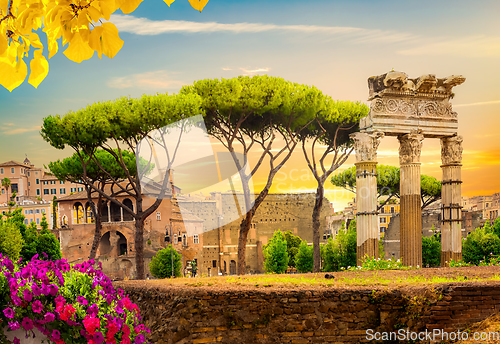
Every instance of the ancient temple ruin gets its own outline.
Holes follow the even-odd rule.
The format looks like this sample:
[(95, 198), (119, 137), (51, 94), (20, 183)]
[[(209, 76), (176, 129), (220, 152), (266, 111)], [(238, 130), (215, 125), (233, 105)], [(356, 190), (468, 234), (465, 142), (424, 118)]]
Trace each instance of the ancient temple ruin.
[(420, 162), (421, 147), (424, 138), (439, 138), (441, 142), (441, 153), (443, 177), (442, 182), (441, 236), (442, 247), (441, 262), (442, 267), (452, 260), (461, 260), (461, 183), (462, 137), (458, 135), (458, 115), (452, 109), (450, 101), (454, 96), (452, 88), (463, 83), (466, 78), (454, 75), (444, 78), (437, 78), (430, 73), (411, 80), (404, 72), (392, 72), (368, 78), (370, 109), (369, 115), (360, 120), (360, 131), (351, 135), (355, 145), (356, 157), (356, 196), (358, 204), (357, 223), (357, 251), (358, 263), (364, 256), (378, 257), (377, 175), (376, 170), (378, 145), (384, 136), (397, 136), (399, 141), (401, 221), (401, 255), (404, 265), (413, 266), (422, 266), (421, 228)]

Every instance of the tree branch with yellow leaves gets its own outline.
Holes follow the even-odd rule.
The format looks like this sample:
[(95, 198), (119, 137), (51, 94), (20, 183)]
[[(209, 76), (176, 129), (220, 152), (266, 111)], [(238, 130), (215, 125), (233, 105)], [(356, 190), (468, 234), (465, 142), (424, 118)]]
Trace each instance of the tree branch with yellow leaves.
[[(49, 68), (49, 63), (43, 54), (44, 48), (48, 49), (48, 59), (52, 58), (58, 51), (60, 41), (65, 48), (64, 55), (71, 60), (78, 63), (91, 58), (96, 51), (100, 59), (104, 55), (110, 58), (114, 57), (122, 47), (124, 42), (120, 39), (118, 30), (114, 24), (109, 22), (111, 14), (119, 9), (126, 14), (133, 12), (143, 0), (0, 0), (0, 85), (11, 91), (23, 83), (29, 73), (26, 62), (30, 50), (34, 51), (30, 64), (30, 70), (28, 82), (36, 88), (48, 74)], [(190, 5), (201, 12), (209, 0), (189, 0)], [(47, 37), (47, 47), (42, 44), (37, 33), (41, 28)], [(163, 0), (169, 6), (176, 0)]]

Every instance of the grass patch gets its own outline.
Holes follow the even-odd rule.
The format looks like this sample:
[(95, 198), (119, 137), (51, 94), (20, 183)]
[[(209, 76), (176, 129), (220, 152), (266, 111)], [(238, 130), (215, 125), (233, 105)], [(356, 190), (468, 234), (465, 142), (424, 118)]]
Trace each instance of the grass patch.
[(376, 271), (372, 274), (362, 274), (354, 271), (350, 274), (336, 275), (336, 279), (325, 279), (323, 273), (319, 274), (291, 275), (263, 275), (241, 276), (227, 276), (205, 277), (165, 279), (157, 280), (150, 280), (147, 282), (151, 284), (172, 285), (182, 285), (194, 287), (211, 286), (238, 286), (258, 288), (281, 287), (329, 287), (378, 285), (383, 286), (394, 285), (431, 284), (457, 282), (492, 281), (500, 281), (500, 275), (496, 275), (488, 278), (472, 278), (461, 275), (446, 277), (437, 276), (413, 275), (411, 272), (405, 275), (397, 276), (384, 276), (384, 274), (379, 275)]

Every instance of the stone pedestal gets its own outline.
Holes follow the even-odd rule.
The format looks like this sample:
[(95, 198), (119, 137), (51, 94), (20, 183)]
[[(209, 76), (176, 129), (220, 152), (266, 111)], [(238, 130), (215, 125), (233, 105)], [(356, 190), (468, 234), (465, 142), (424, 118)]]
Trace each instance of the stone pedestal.
[(376, 152), (381, 138), (385, 135), (381, 132), (375, 132), (373, 133), (354, 133), (349, 136), (354, 140), (356, 153), (356, 200), (357, 212), (356, 216), (357, 224), (357, 264), (361, 265), (363, 260), (366, 256), (374, 258), (378, 258), (379, 254), (379, 245), (378, 247), (379, 236), (377, 204), (377, 187)]
[(443, 165), (441, 166), (443, 174), (442, 182), (441, 231), (441, 241), (442, 245), (441, 260), (441, 266), (448, 266), (451, 260), (457, 261), (462, 259), (462, 249), (461, 245), (462, 241), (461, 228), (461, 175), (462, 143), (463, 140), (461, 136), (453, 136), (455, 137), (441, 138), (441, 145), (442, 148), (441, 155)]
[(421, 196), (420, 157), (421, 147), (424, 137), (418, 130), (414, 130), (409, 134), (403, 135), (398, 137), (400, 144), (399, 152), (400, 164), (400, 215), (401, 219), (400, 228), (401, 256), (404, 265), (411, 266), (422, 266), (422, 252), (421, 213)]

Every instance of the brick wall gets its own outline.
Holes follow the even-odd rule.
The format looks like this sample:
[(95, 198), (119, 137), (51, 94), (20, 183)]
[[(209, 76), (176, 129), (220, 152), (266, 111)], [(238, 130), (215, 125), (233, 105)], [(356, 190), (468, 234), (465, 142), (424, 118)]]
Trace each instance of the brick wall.
[(153, 284), (142, 285), (136, 281), (115, 282), (115, 287), (124, 289), (139, 306), (144, 320), (152, 331), (150, 340), (156, 344), (209, 343), (323, 343), (327, 342), (344, 343), (366, 342), (366, 332), (368, 328), (380, 332), (388, 332), (406, 328), (418, 332), (427, 330), (440, 329), (450, 332), (462, 329), (469, 324), (482, 320), (500, 310), (500, 282), (480, 282), (437, 284), (426, 286), (415, 286), (390, 289), (383, 287), (359, 287), (355, 290), (335, 287), (313, 288), (309, 290), (292, 290), (263, 287), (229, 291), (222, 288), (185, 286), (179, 287), (157, 286)]

